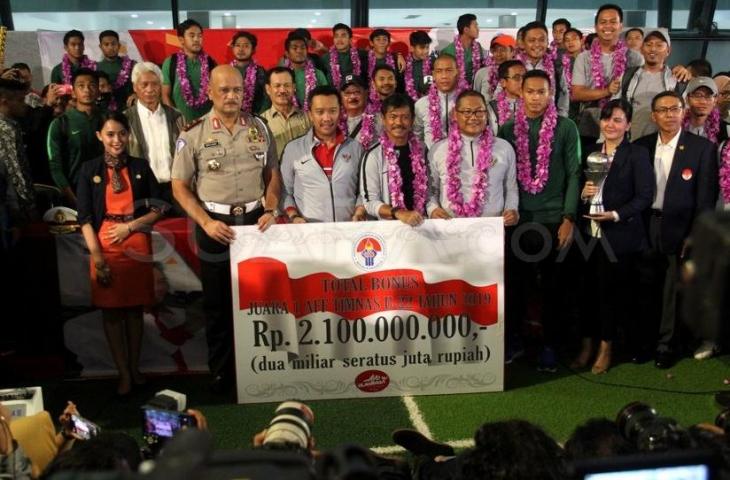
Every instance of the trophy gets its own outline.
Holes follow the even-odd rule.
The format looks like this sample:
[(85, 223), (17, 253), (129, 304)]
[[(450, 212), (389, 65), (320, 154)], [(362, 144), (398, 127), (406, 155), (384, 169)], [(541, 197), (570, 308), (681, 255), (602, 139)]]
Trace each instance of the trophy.
[(588, 157), (586, 163), (587, 163), (587, 167), (584, 172), (587, 180), (592, 182), (596, 187), (600, 188), (603, 182), (606, 178), (608, 174), (610, 163), (609, 156), (601, 152), (593, 152)]

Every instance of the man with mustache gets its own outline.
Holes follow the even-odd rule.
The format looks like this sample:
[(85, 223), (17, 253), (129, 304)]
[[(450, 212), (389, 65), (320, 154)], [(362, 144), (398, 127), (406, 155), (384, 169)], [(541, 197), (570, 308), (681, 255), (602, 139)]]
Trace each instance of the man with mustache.
[(345, 133), (351, 138), (357, 139), (359, 142), (362, 128), (363, 115), (367, 104), (368, 90), (364, 81), (358, 75), (348, 75), (345, 80), (340, 93), (342, 106), (344, 110), (344, 115), (346, 123), (342, 122), (346, 129)]
[(286, 67), (279, 66), (273, 68), (267, 73), (265, 89), (271, 101), (272, 106), (260, 115), (266, 121), (273, 134), (276, 145), (277, 154), (280, 158), (287, 143), (292, 140), (304, 134), (310, 127), (309, 117), (294, 104), (293, 98), (295, 87), (294, 72)]

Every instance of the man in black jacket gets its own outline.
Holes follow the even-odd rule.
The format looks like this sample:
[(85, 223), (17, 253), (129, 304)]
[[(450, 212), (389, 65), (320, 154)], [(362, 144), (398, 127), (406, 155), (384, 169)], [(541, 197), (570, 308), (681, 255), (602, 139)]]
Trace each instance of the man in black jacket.
[[(658, 368), (670, 368), (676, 361), (676, 326), (679, 267), (694, 220), (701, 212), (713, 209), (717, 198), (718, 178), (717, 151), (714, 144), (703, 138), (682, 130), (682, 123), (685, 112), (685, 103), (680, 95), (672, 91), (665, 91), (654, 97), (652, 104), (652, 119), (658, 126), (658, 132), (638, 139), (636, 143), (647, 148), (652, 155), (657, 189), (648, 220), (650, 248), (642, 268), (642, 284), (651, 290), (641, 297), (647, 304), (649, 317), (645, 321), (655, 320), (660, 315), (660, 324), (655, 363)], [(659, 285), (663, 285), (663, 293), (659, 289)]]

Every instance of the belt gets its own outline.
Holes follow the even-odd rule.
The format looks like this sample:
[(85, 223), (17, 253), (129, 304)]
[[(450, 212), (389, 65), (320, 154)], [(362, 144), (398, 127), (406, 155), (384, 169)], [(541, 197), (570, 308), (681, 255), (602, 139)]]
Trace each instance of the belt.
[(661, 218), (663, 215), (663, 214), (662, 210), (656, 209), (651, 209), (651, 215), (655, 217)]
[(203, 202), (205, 209), (213, 213), (236, 216), (240, 216), (258, 208), (261, 204), (260, 200), (256, 200), (254, 201), (240, 205), (234, 205), (222, 204), (214, 202)]
[(118, 223), (122, 223), (132, 221), (134, 218), (134, 216), (130, 215), (105, 214), (103, 219), (113, 222)]

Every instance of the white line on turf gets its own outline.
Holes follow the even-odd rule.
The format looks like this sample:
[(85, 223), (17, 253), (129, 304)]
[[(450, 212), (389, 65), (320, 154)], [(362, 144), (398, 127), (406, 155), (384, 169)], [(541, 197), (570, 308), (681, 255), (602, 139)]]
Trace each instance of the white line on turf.
[[(371, 450), (377, 454), (386, 455), (399, 454), (405, 452), (405, 449), (399, 446), (382, 446), (380, 447), (372, 447)], [(454, 448), (459, 449), (470, 448), (474, 446), (474, 442), (473, 439), (462, 439), (445, 442)]]
[(413, 396), (406, 396), (400, 397), (406, 407), (412, 424), (417, 431), (428, 438), (433, 438), (430, 429), (424, 419), (421, 411)]

